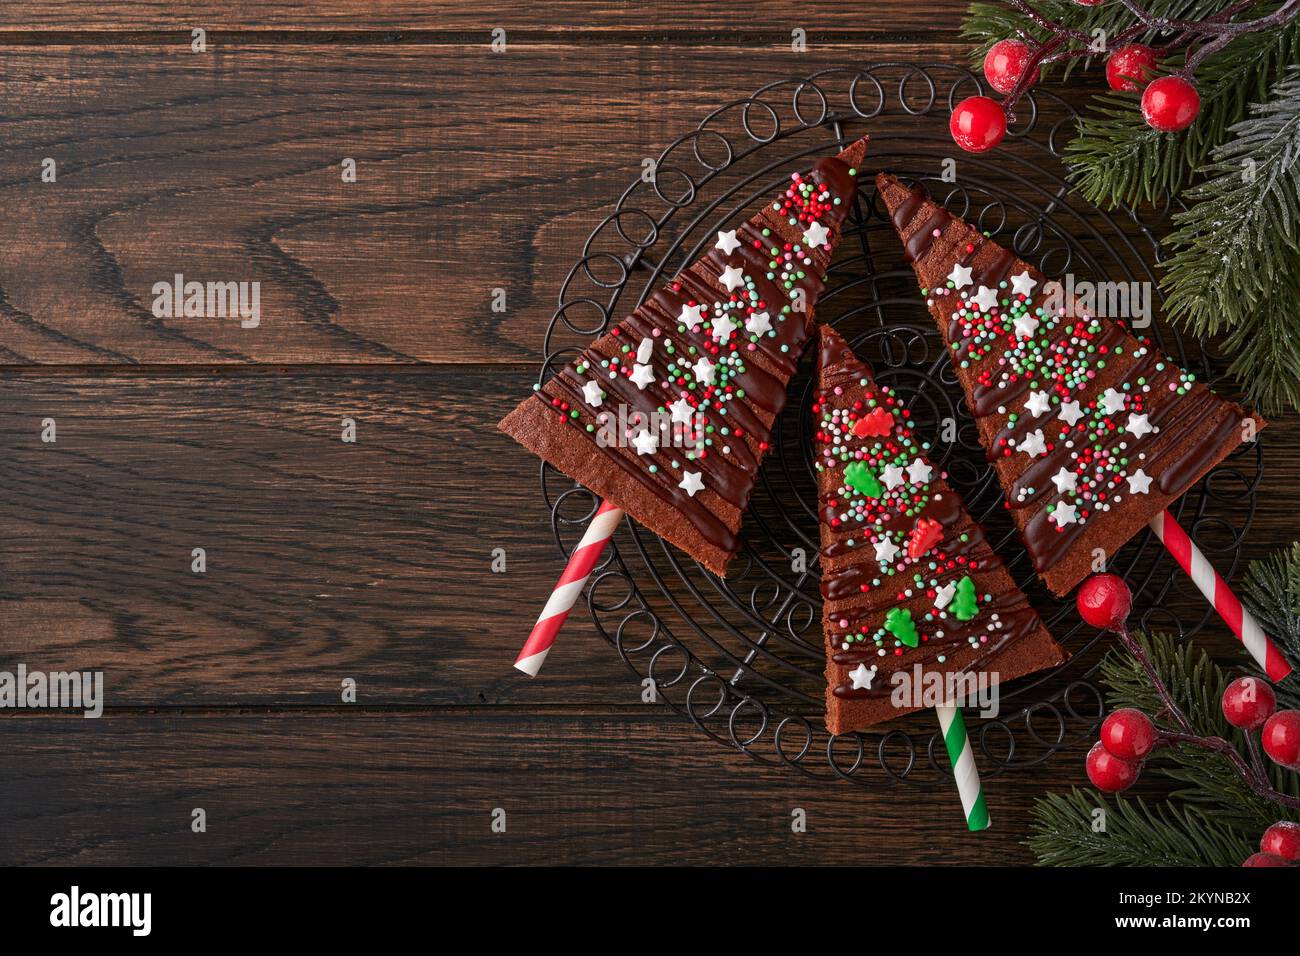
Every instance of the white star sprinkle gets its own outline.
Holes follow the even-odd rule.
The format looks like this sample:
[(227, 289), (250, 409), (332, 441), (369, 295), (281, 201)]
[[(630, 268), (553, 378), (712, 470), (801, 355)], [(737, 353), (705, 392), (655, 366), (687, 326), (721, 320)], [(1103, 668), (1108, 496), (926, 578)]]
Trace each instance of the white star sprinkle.
[(1023, 407), (1035, 417), (1041, 416), (1050, 410), (1050, 399), (1048, 393), (1044, 391), (1033, 391)]
[(910, 482), (916, 486), (922, 484), (929, 482), (931, 478), (932, 470), (931, 466), (918, 457), (906, 468)]
[(1031, 458), (1046, 454), (1046, 447), (1044, 435), (1041, 428), (1029, 434), (1025, 438), (1017, 447), (1017, 450), (1028, 454)]
[(735, 322), (725, 312), (712, 320), (711, 325), (711, 335), (716, 342), (725, 343), (733, 330), (737, 327)]
[(760, 312), (752, 315), (746, 320), (745, 327), (747, 332), (757, 335), (762, 335), (772, 330), (768, 312)]
[(593, 380), (584, 384), (583, 388), (584, 398), (587, 404), (593, 407), (597, 407), (601, 405), (603, 401), (602, 391), (598, 382)]
[(699, 383), (708, 385), (714, 383), (715, 367), (707, 358), (701, 357), (692, 367), (693, 374)]
[(683, 305), (677, 321), (689, 328), (698, 325), (703, 320), (703, 307), (699, 305), (690, 306), (688, 305)]
[(997, 291), (981, 284), (976, 295), (971, 298), (971, 303), (979, 307), (981, 311), (987, 312), (994, 308), (997, 304)]
[(1149, 422), (1147, 414), (1142, 414), (1130, 413), (1126, 427), (1126, 431), (1131, 434), (1136, 438), (1140, 438), (1154, 430)]
[(970, 267), (955, 263), (952, 271), (948, 276), (949, 281), (953, 282), (955, 289), (959, 290), (972, 283), (972, 271)]
[(1125, 406), (1126, 396), (1113, 388), (1108, 388), (1103, 394), (1101, 398), (1101, 403), (1105, 414), (1109, 415), (1121, 411)]
[(1013, 289), (1013, 294), (1022, 294), (1026, 296), (1031, 296), (1036, 283), (1031, 277), (1027, 270), (1011, 277)]
[(1023, 338), (1031, 338), (1035, 335), (1040, 323), (1038, 318), (1032, 314), (1025, 313), (1016, 317), (1013, 324), (1014, 329), (1017, 336)]
[(1068, 524), (1077, 522), (1076, 506), (1072, 504), (1058, 504), (1050, 515), (1051, 519), (1056, 523), (1058, 527), (1063, 527)]
[(687, 492), (688, 496), (693, 498), (696, 493), (703, 489), (702, 472), (695, 472), (685, 471), (682, 479), (678, 486)]
[(734, 291), (734, 289), (744, 284), (743, 273), (741, 269), (733, 266), (727, 266), (719, 279), (728, 291)]
[(670, 408), (673, 422), (688, 425), (693, 423), (695, 411), (685, 398), (679, 398)]
[(1051, 479), (1058, 492), (1063, 493), (1067, 491), (1075, 491), (1077, 487), (1077, 475), (1064, 467), (1062, 467)]
[(899, 466), (895, 464), (891, 464), (883, 469), (880, 476), (881, 481), (885, 484), (886, 488), (891, 490), (903, 484), (904, 480), (903, 475), (903, 469)]
[(859, 664), (857, 668), (848, 675), (852, 683), (853, 689), (870, 689), (872, 680), (875, 678), (878, 667), (874, 665), (868, 669), (864, 662)]
[(646, 336), (639, 343), (636, 355), (636, 361), (640, 363), (644, 363), (648, 362), (653, 352), (654, 340)]
[(934, 605), (937, 609), (942, 610), (950, 603), (954, 596), (956, 587), (955, 583), (951, 582), (938, 588), (936, 592)]
[(804, 231), (803, 236), (805, 244), (812, 248), (820, 247), (826, 244), (829, 236), (828, 230), (818, 222), (814, 222)]
[(1145, 474), (1144, 470), (1140, 468), (1136, 472), (1126, 477), (1129, 487), (1129, 492), (1133, 494), (1148, 494), (1152, 477)]
[(657, 450), (659, 443), (659, 438), (648, 430), (644, 429), (633, 438), (633, 443), (639, 456), (644, 455), (651, 454)]
[(1083, 412), (1077, 400), (1072, 400), (1062, 403), (1058, 412), (1058, 418), (1064, 421), (1071, 427), (1083, 416)]
[(725, 255), (730, 255), (741, 244), (736, 235), (736, 229), (725, 231), (719, 231), (717, 234), (717, 240), (714, 248), (723, 251)]
[(892, 562), (899, 551), (899, 547), (888, 538), (882, 538), (874, 544), (876, 560), (882, 564), (888, 564)]
[(636, 384), (639, 390), (643, 390), (645, 386), (654, 380), (654, 373), (651, 365), (639, 364), (635, 364), (632, 372), (629, 377), (632, 382)]

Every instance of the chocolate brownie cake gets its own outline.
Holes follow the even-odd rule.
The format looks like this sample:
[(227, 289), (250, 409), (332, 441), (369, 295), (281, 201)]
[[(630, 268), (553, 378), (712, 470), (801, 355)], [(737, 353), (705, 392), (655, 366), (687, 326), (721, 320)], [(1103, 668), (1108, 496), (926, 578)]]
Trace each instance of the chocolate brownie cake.
[(786, 402), (787, 385), (812, 327), (812, 318), (841, 229), (856, 196), (858, 170), (867, 145), (866, 136), (835, 156), (820, 160), (808, 174), (794, 175), (788, 186), (741, 226), (718, 232), (713, 246), (512, 411), (498, 427), (535, 453), (713, 571), (722, 575), (739, 546), (738, 533), (760, 465), (768, 449), (773, 421)]
[(1135, 337), (1118, 321), (1099, 317), (1033, 267), (892, 176), (881, 173), (875, 181), (952, 357), (956, 373), (1037, 572), (1055, 594), (1063, 595), (1092, 571), (1099, 551), (1108, 560), (1138, 531), (1240, 444), (1265, 426), (1264, 420), (1219, 397), (1147, 341)]
[(857, 730), (925, 706), (893, 701), (893, 675), (901, 672), (914, 679), (918, 664), (923, 674), (984, 674), (991, 685), (1059, 664), (1068, 658), (1049, 633), (941, 471), (924, 456), (929, 444), (917, 444), (906, 411), (891, 390), (875, 382), (869, 369), (835, 331), (821, 327), (817, 391), (813, 407), (814, 461), (818, 479), (824, 633), (827, 645), (827, 726), (832, 735)]

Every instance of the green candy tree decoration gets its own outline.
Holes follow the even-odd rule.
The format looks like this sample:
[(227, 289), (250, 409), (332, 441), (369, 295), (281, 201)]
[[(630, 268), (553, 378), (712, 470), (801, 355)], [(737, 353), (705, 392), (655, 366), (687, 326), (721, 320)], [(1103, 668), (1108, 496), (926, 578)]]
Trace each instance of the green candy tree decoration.
[(881, 497), (883, 491), (882, 486), (877, 478), (863, 462), (853, 462), (845, 468), (845, 480), (848, 485), (863, 494), (873, 498)]
[(910, 647), (917, 647), (919, 643), (919, 637), (909, 609), (895, 607), (887, 613), (885, 621), (885, 629), (904, 645)]
[(951, 605), (951, 612), (959, 621), (968, 621), (975, 617), (978, 612), (978, 600), (973, 580), (968, 576), (964, 576), (957, 584), (954, 598)]

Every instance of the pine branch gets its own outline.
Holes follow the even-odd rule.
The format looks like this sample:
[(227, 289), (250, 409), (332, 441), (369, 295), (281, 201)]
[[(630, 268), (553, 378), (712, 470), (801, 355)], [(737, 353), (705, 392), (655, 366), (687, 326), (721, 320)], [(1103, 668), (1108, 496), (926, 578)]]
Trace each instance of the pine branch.
[[(1200, 115), (1189, 129), (1178, 135), (1163, 134), (1146, 126), (1140, 110), (1141, 93), (1109, 93), (1095, 97), (1092, 106), (1080, 119), (1078, 135), (1067, 145), (1067, 159), (1076, 188), (1090, 201), (1107, 207), (1161, 201), (1170, 193), (1178, 194), (1193, 181), (1196, 169), (1206, 163), (1212, 151), (1230, 136), (1230, 128), (1244, 117), (1250, 102), (1264, 100), (1271, 84), (1300, 59), (1300, 18), (1279, 29), (1244, 35), (1200, 65), (1195, 76), (1201, 100)], [(1184, 60), (1180, 54), (1165, 66), (1176, 70)], [(1277, 8), (1274, 3), (1260, 12)]]
[(1297, 341), (1294, 304), (1300, 296), (1300, 241), (1296, 234), (1300, 226), (1300, 71), (1275, 85), (1267, 102), (1252, 107), (1252, 115), (1231, 128), (1233, 139), (1214, 150), (1213, 161), (1196, 172), (1206, 180), (1186, 194), (1195, 204), (1174, 217), (1178, 227), (1165, 241), (1176, 253), (1164, 265), (1168, 315), (1200, 335), (1229, 329), (1228, 349), (1234, 355), (1233, 374), (1244, 383), (1250, 398), (1268, 414), (1300, 403), (1300, 345)]
[[(1288, 548), (1278, 551), (1267, 558), (1251, 562), (1242, 585), (1242, 600), (1293, 666), (1300, 671), (1300, 541)], [(1276, 688), (1280, 707), (1300, 709), (1300, 678), (1293, 676)]]
[(1033, 835), (1026, 842), (1045, 866), (1237, 866), (1257, 848), (1258, 837), (1211, 819), (1194, 807), (1177, 808), (1165, 803), (1151, 808), (1144, 800), (1119, 798), (1113, 804), (1097, 791), (1074, 788), (1069, 795), (1053, 794), (1037, 800), (1033, 809)]
[[(1297, 341), (1295, 303), (1300, 300), (1300, 274), (1281, 277), (1271, 296), (1258, 304), (1254, 312), (1242, 317), (1223, 341), (1223, 350), (1234, 357), (1225, 373), (1241, 384), (1247, 399), (1266, 415), (1279, 415), (1290, 409), (1300, 408), (1300, 345)], [(1300, 262), (1293, 268), (1300, 273)]]
[(1165, 264), (1169, 316), (1186, 322), (1197, 334), (1216, 333), (1275, 293), (1277, 281), (1293, 274), (1300, 243), (1295, 231), (1300, 227), (1300, 69), (1273, 87), (1268, 101), (1251, 107), (1251, 115), (1231, 128), (1232, 139), (1215, 150), (1212, 162), (1196, 171), (1205, 181), (1185, 194), (1195, 205), (1174, 217), (1177, 228), (1165, 241), (1175, 253)]

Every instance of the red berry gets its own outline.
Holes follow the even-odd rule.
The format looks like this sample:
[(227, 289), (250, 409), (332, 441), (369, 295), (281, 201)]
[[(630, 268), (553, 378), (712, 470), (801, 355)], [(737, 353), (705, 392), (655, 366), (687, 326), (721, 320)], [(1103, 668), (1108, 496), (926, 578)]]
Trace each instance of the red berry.
[(1260, 848), (1261, 852), (1278, 856), (1289, 861), (1295, 861), (1300, 860), (1300, 823), (1281, 821), (1269, 827), (1264, 833), (1260, 842)]
[(950, 131), (955, 142), (964, 150), (975, 153), (984, 152), (997, 146), (1002, 140), (1006, 132), (1006, 115), (1000, 104), (988, 97), (972, 96), (957, 104), (950, 118)]
[(1200, 100), (1195, 85), (1178, 76), (1164, 76), (1153, 81), (1147, 86), (1142, 98), (1142, 113), (1147, 124), (1158, 131), (1175, 132), (1185, 129), (1196, 119), (1200, 109)]
[(1236, 727), (1253, 731), (1263, 725), (1276, 709), (1276, 698), (1270, 686), (1263, 681), (1253, 677), (1243, 677), (1235, 680), (1228, 685), (1222, 697), (1222, 710), (1229, 723)]
[[(1015, 39), (1005, 39), (994, 44), (986, 54), (983, 64), (983, 72), (990, 86), (999, 93), (1006, 94), (1010, 93), (1022, 76), (1031, 58), (1031, 51), (1028, 43)], [(1036, 67), (1028, 85), (1034, 85), (1039, 80), (1039, 71)]]
[(1108, 59), (1106, 65), (1106, 76), (1108, 84), (1113, 90), (1138, 91), (1145, 87), (1154, 71), (1158, 61), (1154, 49), (1142, 44), (1129, 44), (1119, 48)]
[(1100, 741), (1110, 755), (1131, 761), (1140, 761), (1146, 758), (1155, 746), (1156, 730), (1151, 720), (1141, 711), (1131, 708), (1124, 708), (1111, 713), (1102, 723)]
[(1081, 586), (1076, 596), (1076, 603), (1080, 616), (1089, 624), (1095, 627), (1113, 630), (1119, 629), (1126, 621), (1132, 605), (1132, 595), (1125, 581), (1116, 574), (1098, 574), (1091, 577)]
[(1242, 867), (1283, 867), (1288, 865), (1287, 861), (1281, 857), (1270, 853), (1264, 853), (1260, 852), (1252, 855), (1243, 862)]
[(1261, 735), (1261, 740), (1264, 750), (1273, 761), (1289, 769), (1300, 770), (1300, 710), (1283, 710), (1274, 714), (1265, 721)]
[(1140, 764), (1111, 754), (1099, 740), (1090, 750), (1086, 759), (1087, 774), (1091, 782), (1101, 790), (1109, 792), (1118, 792), (1126, 790), (1137, 781), (1140, 771)]

